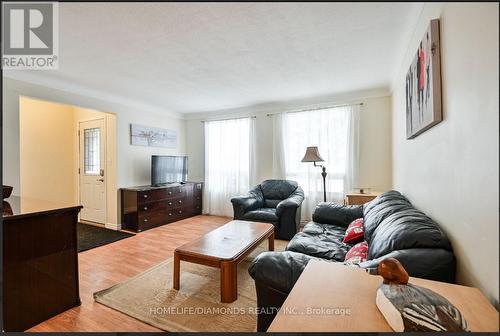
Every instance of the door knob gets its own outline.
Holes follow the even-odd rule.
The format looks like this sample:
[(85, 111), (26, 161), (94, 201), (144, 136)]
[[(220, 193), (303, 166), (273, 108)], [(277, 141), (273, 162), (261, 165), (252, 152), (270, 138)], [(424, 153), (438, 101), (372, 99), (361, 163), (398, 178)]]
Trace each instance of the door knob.
[(102, 179), (98, 179), (97, 181), (102, 182), (104, 182), (104, 178), (100, 178)]

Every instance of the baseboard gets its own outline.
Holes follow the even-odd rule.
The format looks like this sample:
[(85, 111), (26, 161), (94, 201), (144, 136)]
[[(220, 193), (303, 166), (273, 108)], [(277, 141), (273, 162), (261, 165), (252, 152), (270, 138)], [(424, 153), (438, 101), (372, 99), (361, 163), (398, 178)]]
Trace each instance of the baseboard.
[(115, 230), (121, 230), (121, 224), (110, 223), (106, 223), (105, 226), (105, 228)]

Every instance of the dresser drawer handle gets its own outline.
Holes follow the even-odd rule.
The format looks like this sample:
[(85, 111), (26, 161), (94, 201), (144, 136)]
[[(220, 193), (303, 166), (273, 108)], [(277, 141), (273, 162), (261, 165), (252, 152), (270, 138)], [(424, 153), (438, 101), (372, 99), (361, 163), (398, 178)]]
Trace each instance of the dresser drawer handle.
[(181, 204), (182, 204), (182, 200), (179, 200), (178, 203)]
[(148, 219), (144, 219), (143, 222), (148, 222)]
[(148, 198), (148, 195), (146, 194), (142, 196), (145, 198)]
[(168, 202), (168, 206), (169, 204), (171, 207), (172, 203), (173, 202)]
[(182, 210), (179, 210), (178, 213), (181, 214), (182, 214)]
[(148, 210), (148, 207), (144, 207), (143, 210), (146, 211)]
[(169, 190), (168, 195), (171, 195), (172, 193), (172, 191), (170, 191)]
[(172, 213), (167, 214), (170, 216), (172, 216)]

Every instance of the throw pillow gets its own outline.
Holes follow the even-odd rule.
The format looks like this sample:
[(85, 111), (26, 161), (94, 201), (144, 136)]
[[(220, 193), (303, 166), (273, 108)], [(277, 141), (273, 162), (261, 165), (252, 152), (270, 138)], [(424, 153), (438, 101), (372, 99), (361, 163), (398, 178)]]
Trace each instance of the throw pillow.
[(368, 246), (367, 242), (363, 241), (353, 246), (346, 254), (344, 262), (347, 264), (358, 264), (367, 260), (368, 254)]
[(364, 236), (364, 222), (363, 218), (358, 218), (350, 223), (345, 233), (343, 240), (344, 243), (353, 244), (357, 243), (363, 240)]

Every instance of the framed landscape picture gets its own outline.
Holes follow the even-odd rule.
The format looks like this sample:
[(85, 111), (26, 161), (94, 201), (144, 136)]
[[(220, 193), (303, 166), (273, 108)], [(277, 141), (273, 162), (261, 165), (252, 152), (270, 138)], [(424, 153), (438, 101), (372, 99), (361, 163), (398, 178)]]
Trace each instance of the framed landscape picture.
[(430, 24), (421, 41), (406, 76), (406, 121), (407, 139), (412, 139), (438, 123), (442, 120), (441, 83), (440, 44), (439, 19), (430, 20)]

